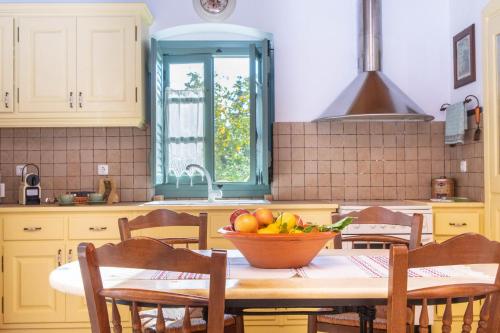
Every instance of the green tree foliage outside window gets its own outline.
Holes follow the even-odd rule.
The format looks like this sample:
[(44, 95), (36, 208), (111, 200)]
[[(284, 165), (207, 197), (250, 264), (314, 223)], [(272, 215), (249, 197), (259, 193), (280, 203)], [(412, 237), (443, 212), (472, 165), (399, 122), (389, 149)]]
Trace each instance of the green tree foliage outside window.
[[(214, 155), (216, 182), (246, 182), (250, 177), (250, 104), (249, 77), (244, 78), (239, 75), (233, 86), (229, 88), (222, 85), (215, 80), (214, 100), (215, 108)], [(203, 89), (203, 84), (199, 73), (192, 72), (187, 75), (191, 78), (185, 85), (185, 89)]]

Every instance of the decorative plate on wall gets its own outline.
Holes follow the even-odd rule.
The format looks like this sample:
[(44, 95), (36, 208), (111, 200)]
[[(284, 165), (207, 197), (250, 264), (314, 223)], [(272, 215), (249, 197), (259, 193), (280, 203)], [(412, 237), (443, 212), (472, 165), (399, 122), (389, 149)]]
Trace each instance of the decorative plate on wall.
[(229, 17), (233, 12), (235, 8), (236, 4), (236, 0), (193, 0), (193, 4), (194, 8), (199, 16), (207, 21), (218, 22), (222, 21)]

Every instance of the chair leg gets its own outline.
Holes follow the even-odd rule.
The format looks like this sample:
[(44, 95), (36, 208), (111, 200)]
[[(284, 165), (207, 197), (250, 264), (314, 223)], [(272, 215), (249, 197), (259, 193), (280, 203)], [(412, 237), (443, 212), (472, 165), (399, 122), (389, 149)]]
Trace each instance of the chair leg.
[(236, 315), (235, 321), (236, 329), (236, 333), (244, 333), (244, 320), (243, 315), (238, 315), (237, 317)]
[(308, 315), (308, 322), (307, 333), (317, 333), (317, 316), (315, 315)]

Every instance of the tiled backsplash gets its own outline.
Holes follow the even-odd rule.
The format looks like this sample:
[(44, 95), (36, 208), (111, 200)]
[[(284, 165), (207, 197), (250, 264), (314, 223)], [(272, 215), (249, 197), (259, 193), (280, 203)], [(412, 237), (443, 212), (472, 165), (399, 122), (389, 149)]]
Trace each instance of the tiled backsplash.
[[(308, 200), (312, 199), (353, 200), (383, 200), (430, 199), (432, 178), (445, 175), (457, 178), (457, 195), (469, 197), (474, 200), (483, 200), (484, 183), (482, 165), (482, 142), (472, 143), (472, 130), (468, 130), (466, 145), (447, 148), (444, 143), (444, 122), (423, 123), (409, 122), (349, 122), (327, 121), (318, 123), (277, 123), (274, 128), (274, 166), (273, 198), (280, 200)], [(460, 159), (467, 159), (470, 172), (460, 175), (458, 167)]]
[[(475, 126), (470, 122), (465, 145), (444, 146), (444, 123), (386, 122), (347, 122), (329, 121), (318, 123), (277, 123), (274, 127), (274, 180), (272, 188), (274, 198), (278, 200), (300, 200), (321, 199), (344, 200), (378, 200), (429, 199), (431, 191), (431, 178), (444, 175), (455, 178), (457, 182), (457, 195), (480, 201), (484, 200), (483, 156), (483, 141), (475, 142), (472, 139)], [(150, 141), (150, 131), (133, 128), (2, 128), (0, 132), (0, 169), (2, 181), (6, 183), (6, 197), (3, 202), (12, 203), (17, 201), (19, 177), (15, 175), (15, 164), (34, 163), (40, 165), (43, 198), (50, 197), (69, 191), (96, 190), (98, 185), (97, 164), (108, 164), (110, 176), (116, 180), (122, 201), (148, 201), (154, 193), (150, 185), (149, 153)], [(462, 159), (467, 161), (468, 173), (460, 173), (459, 164)]]
[[(468, 130), (467, 129), (464, 145), (457, 145), (453, 147), (446, 146), (445, 151), (446, 158), (445, 165), (446, 176), (456, 179), (456, 192), (457, 196), (462, 196), (471, 198), (478, 201), (484, 201), (484, 149), (483, 136), (484, 132), (481, 125), (481, 134), (480, 141), (474, 141), (473, 138), (476, 127), (474, 121), (474, 117), (469, 117)], [(460, 172), (460, 160), (467, 160), (467, 173)]]
[(149, 131), (135, 128), (18, 128), (1, 128), (0, 133), (0, 170), (2, 177), (2, 181), (6, 183), (6, 197), (3, 202), (12, 203), (17, 201), (20, 178), (15, 175), (15, 164), (34, 163), (40, 167), (42, 192), (42, 198), (51, 197), (69, 191), (87, 190), (91, 191), (97, 189), (99, 179), (104, 176), (97, 176), (97, 164), (109, 164), (109, 176), (115, 180), (120, 190), (119, 194), (122, 201), (146, 201), (153, 195), (150, 185), (149, 155), (150, 139)]

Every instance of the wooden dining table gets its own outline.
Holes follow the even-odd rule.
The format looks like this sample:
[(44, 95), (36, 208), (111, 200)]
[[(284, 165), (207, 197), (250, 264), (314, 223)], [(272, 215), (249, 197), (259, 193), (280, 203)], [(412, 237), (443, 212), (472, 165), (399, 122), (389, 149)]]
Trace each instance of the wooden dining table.
[[(241, 314), (250, 309), (285, 308), (293, 313), (304, 314), (304, 307), (309, 309), (340, 307), (368, 308), (387, 303), (388, 289), (388, 250), (322, 250), (309, 266), (300, 269), (278, 270), (252, 268), (238, 250), (228, 250), (228, 262), (226, 286), (226, 313)], [(133, 288), (207, 296), (209, 282), (207, 277), (196, 274), (105, 267), (101, 269), (104, 288)], [(472, 266), (457, 266), (422, 269), (409, 272), (408, 285), (409, 290), (447, 284), (476, 283), (493, 283), (498, 265), (474, 265)], [(61, 292), (84, 297), (84, 289), (78, 263), (75, 261), (56, 268), (50, 275), (50, 283), (53, 288)], [(198, 252), (209, 255), (210, 250)]]

